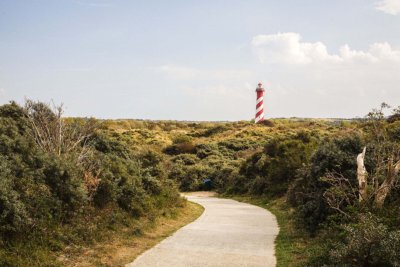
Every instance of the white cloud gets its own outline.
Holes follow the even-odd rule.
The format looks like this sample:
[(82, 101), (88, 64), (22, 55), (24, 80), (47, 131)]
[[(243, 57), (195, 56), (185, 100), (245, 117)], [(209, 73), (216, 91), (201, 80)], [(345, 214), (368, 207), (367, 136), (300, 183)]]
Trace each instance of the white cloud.
[(270, 35), (258, 35), (253, 38), (252, 45), (258, 60), (262, 63), (258, 67), (260, 71), (258, 77), (265, 77), (261, 74), (268, 74), (265, 78), (271, 86), (267, 86), (265, 105), (267, 112), (270, 116), (331, 117), (344, 117), (363, 116), (372, 108), (377, 106), (382, 102), (388, 102), (396, 106), (400, 101), (400, 92), (399, 88), (400, 80), (400, 50), (386, 42), (373, 43), (366, 49), (360, 50), (354, 49), (345, 43), (336, 53), (329, 52), (328, 46), (321, 42), (304, 42), (299, 33), (279, 33)]
[(261, 63), (297, 64), (324, 63), (335, 63), (333, 64), (359, 62), (366, 63), (375, 63), (383, 61), (391, 61), (400, 62), (400, 50), (393, 49), (389, 43), (375, 43), (371, 45), (367, 51), (355, 50), (351, 49), (347, 44), (341, 47), (338, 54), (329, 54), (326, 45), (321, 42), (310, 43), (301, 41), (301, 35), (297, 33), (289, 32), (287, 33), (282, 33), (266, 35), (258, 35), (253, 38), (252, 43), (255, 52)]
[(335, 61), (340, 60), (337, 56), (333, 56), (328, 54), (326, 46), (322, 42), (311, 43), (301, 42), (301, 38), (300, 34), (291, 32), (282, 33), (267, 35), (258, 35), (253, 38), (252, 44), (259, 58), (262, 63), (276, 63), (299, 64), (307, 64), (314, 61), (327, 60)]
[(400, 0), (384, 0), (377, 2), (375, 6), (376, 8), (376, 9), (391, 15), (396, 15), (400, 14)]

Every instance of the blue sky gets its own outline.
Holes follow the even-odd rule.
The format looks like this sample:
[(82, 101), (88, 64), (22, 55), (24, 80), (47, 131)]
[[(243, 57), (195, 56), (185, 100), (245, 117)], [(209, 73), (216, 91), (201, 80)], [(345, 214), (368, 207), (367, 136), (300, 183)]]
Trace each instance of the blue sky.
[(192, 1), (45, 0), (0, 0), (0, 104), (13, 100), (22, 103), (27, 98), (65, 104), (67, 116), (93, 116), (101, 118), (175, 119), (180, 120), (231, 120), (252, 119), (255, 109), (255, 88), (260, 80), (266, 85), (265, 112), (267, 117), (350, 117), (363, 116), (372, 108), (385, 101), (394, 106), (400, 105), (400, 0), (370, 0), (238, 1), (234, 0)]

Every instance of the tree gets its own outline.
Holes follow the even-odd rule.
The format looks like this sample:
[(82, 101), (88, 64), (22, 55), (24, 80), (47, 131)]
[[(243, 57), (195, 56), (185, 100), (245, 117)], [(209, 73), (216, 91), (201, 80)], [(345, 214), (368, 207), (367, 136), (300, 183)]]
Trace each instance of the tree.
[(373, 198), (376, 207), (382, 207), (384, 203), (386, 198), (396, 184), (398, 180), (398, 176), (400, 169), (400, 160), (394, 163), (393, 157), (389, 157), (386, 161), (378, 162), (378, 169), (383, 169), (382, 165), (386, 165), (386, 170), (384, 171), (384, 175), (383, 182), (379, 183), (379, 177), (372, 177), (372, 181), (375, 183), (372, 186), (372, 190), (368, 193), (367, 187), (368, 183), (367, 178), (368, 173), (367, 172), (364, 163), (364, 159), (366, 151), (366, 147), (364, 147), (363, 152), (358, 155), (357, 160), (358, 170), (357, 174), (360, 187), (359, 188), (359, 201), (361, 202), (365, 201), (369, 198)]
[[(324, 193), (324, 195), (330, 207), (344, 214), (344, 210), (340, 207), (344, 205), (343, 199), (349, 199), (344, 202), (348, 205), (355, 205), (352, 201), (355, 194), (358, 194), (358, 201), (361, 207), (371, 204), (377, 208), (382, 208), (387, 197), (397, 185), (399, 180), (400, 162), (400, 146), (396, 140), (392, 138), (388, 133), (387, 123), (385, 119), (384, 111), (390, 107), (383, 102), (380, 108), (372, 110), (367, 116), (365, 126), (367, 130), (366, 140), (368, 144), (370, 153), (367, 154), (367, 147), (364, 147), (361, 153), (356, 157), (357, 167), (358, 193), (351, 188), (350, 177), (346, 177), (341, 174), (331, 172), (326, 175), (324, 179), (332, 187)], [(368, 159), (370, 171), (368, 173), (365, 163)]]

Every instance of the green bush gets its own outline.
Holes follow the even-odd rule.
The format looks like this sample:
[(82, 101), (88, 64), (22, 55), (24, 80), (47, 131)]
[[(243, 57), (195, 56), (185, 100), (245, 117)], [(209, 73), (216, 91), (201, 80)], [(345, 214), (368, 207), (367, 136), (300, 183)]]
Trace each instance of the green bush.
[(192, 135), (195, 137), (210, 137), (217, 134), (222, 133), (230, 129), (231, 128), (227, 125), (219, 125), (206, 129), (201, 132)]
[(99, 208), (103, 208), (107, 205), (113, 203), (115, 203), (117, 199), (118, 189), (118, 181), (115, 180), (113, 175), (111, 171), (107, 170), (105, 170), (102, 174), (102, 179), (101, 179), (97, 189), (93, 197), (94, 204)]
[[(46, 114), (41, 118), (50, 122), (43, 122), (44, 129), (48, 123), (53, 125), (56, 115), (48, 105), (38, 102), (28, 102), (32, 104), (30, 112), (14, 103), (0, 106), (0, 239), (0, 254), (5, 236), (12, 242), (24, 236), (27, 240), (33, 236), (43, 236), (43, 240), (50, 237), (50, 230), (60, 225), (69, 225), (73, 228), (75, 222), (85, 219), (89, 211), (94, 211), (107, 207), (120, 208), (133, 216), (154, 215), (162, 214), (165, 210), (181, 204), (176, 186), (166, 178), (165, 156), (149, 147), (137, 149), (137, 142), (132, 140), (131, 134), (114, 132), (105, 126), (79, 141), (75, 140), (81, 128), (86, 126), (87, 119), (62, 119), (69, 131), (64, 133), (69, 142), (77, 141), (75, 149), (50, 150), (41, 146), (33, 129), (33, 120), (41, 114), (34, 113), (39, 109)], [(151, 132), (142, 131), (142, 134), (153, 136)]]
[(172, 162), (176, 164), (185, 165), (193, 165), (199, 162), (199, 158), (195, 155), (191, 154), (181, 154), (172, 158)]
[(170, 178), (176, 181), (179, 185), (179, 189), (183, 191), (193, 191), (200, 190), (203, 184), (204, 180), (211, 178), (212, 173), (212, 169), (205, 165), (200, 164), (190, 165), (185, 166), (185, 165), (176, 164), (172, 169), (169, 174)]
[(248, 149), (253, 148), (258, 145), (257, 144), (257, 143), (248, 139), (232, 139), (228, 140), (225, 140), (218, 143), (218, 144), (220, 147), (224, 147), (235, 152), (244, 150)]
[(169, 155), (178, 155), (184, 153), (194, 153), (195, 151), (195, 145), (190, 141), (186, 142), (185, 142), (173, 144), (165, 148), (163, 152)]
[(23, 202), (21, 201), (19, 193), (15, 191), (14, 186), (13, 179), (11, 175), (11, 171), (6, 163), (6, 159), (2, 156), (0, 156), (0, 236), (6, 234), (13, 233), (26, 229), (30, 222), (30, 218), (25, 206)]
[(309, 231), (313, 234), (319, 228), (320, 224), (324, 222), (331, 211), (327, 204), (323, 195), (330, 185), (320, 179), (328, 172), (340, 173), (349, 178), (354, 187), (357, 187), (356, 174), (357, 167), (355, 157), (362, 150), (362, 143), (359, 136), (347, 136), (341, 138), (323, 142), (312, 156), (310, 164), (301, 168), (297, 172), (297, 179), (291, 185), (288, 191), (288, 200), (291, 205), (296, 208), (298, 222)]
[[(240, 172), (242, 179), (244, 178), (245, 182), (241, 183), (241, 188), (237, 188), (240, 192), (244, 192), (256, 195), (261, 195), (266, 194), (274, 196), (281, 196), (285, 194), (290, 184), (295, 178), (296, 171), (309, 162), (312, 151), (316, 145), (316, 140), (307, 135), (306, 138), (303, 134), (292, 137), (276, 138), (269, 141), (265, 146), (263, 151), (254, 153), (240, 168)], [(237, 186), (230, 186), (230, 192)], [(242, 148), (249, 148), (249, 145)]]
[(53, 204), (53, 211), (59, 213), (67, 218), (80, 211), (87, 202), (87, 193), (83, 178), (83, 172), (75, 164), (75, 162), (67, 158), (59, 158), (55, 157), (47, 160), (46, 165), (43, 171), (45, 177), (44, 179), (46, 184), (50, 189), (55, 200)]
[[(393, 140), (400, 140), (400, 120), (398, 120), (386, 126), (387, 132), (388, 132), (388, 136)], [(399, 115), (400, 117), (400, 114)]]
[(219, 156), (221, 155), (218, 145), (214, 143), (207, 143), (203, 144), (200, 144), (196, 146), (196, 154), (198, 158), (203, 159), (211, 155), (215, 155)]
[(391, 231), (374, 216), (369, 213), (367, 214), (361, 214), (359, 222), (356, 224), (345, 226), (344, 242), (337, 244), (335, 249), (331, 251), (331, 262), (335, 262), (335, 266), (384, 266), (391, 267), (400, 266), (400, 231)]

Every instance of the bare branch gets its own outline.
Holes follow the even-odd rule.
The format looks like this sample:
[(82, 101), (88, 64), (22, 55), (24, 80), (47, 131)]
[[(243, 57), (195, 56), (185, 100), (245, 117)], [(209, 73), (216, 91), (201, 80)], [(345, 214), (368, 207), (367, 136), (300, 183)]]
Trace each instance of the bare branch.
[(359, 185), (359, 202), (365, 201), (367, 198), (367, 173), (364, 162), (366, 151), (366, 147), (364, 147), (362, 153), (360, 153), (357, 157), (357, 177)]

